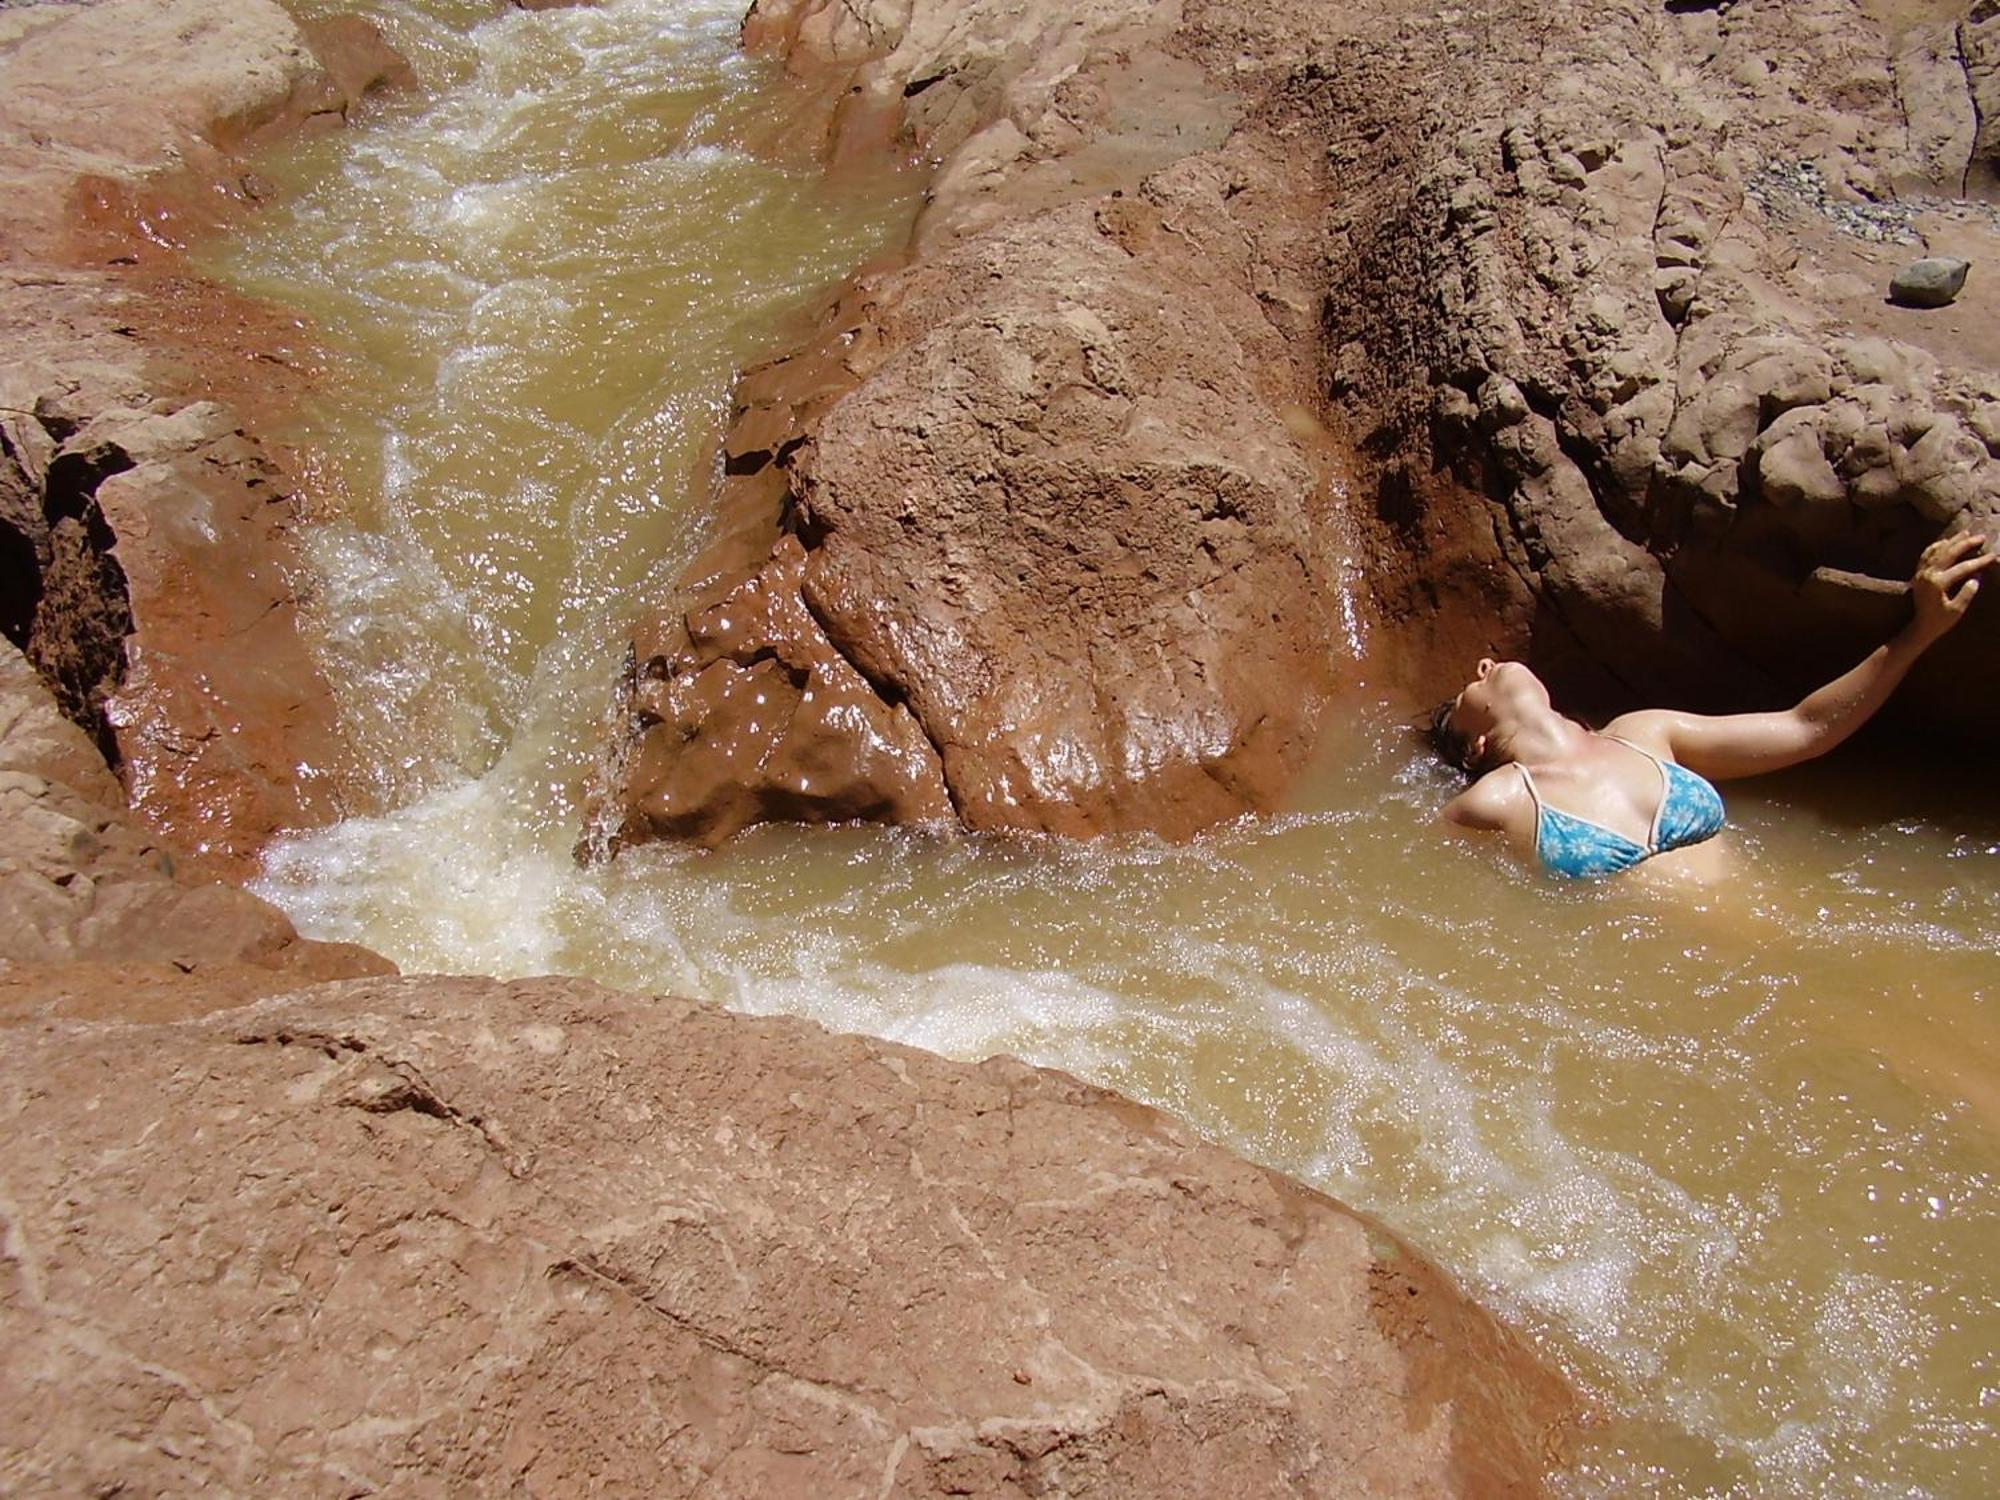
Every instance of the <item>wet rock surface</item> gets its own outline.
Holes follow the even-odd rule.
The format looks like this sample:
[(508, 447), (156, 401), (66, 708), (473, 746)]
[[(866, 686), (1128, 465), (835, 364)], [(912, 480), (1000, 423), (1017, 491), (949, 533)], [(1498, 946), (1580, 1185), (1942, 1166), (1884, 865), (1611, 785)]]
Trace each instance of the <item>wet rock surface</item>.
[[(1147, 827), (1178, 836), (1276, 799), (1308, 747), (1333, 641), (1314, 564), (1313, 474), (1258, 375), (1285, 361), (1248, 290), (1178, 235), (1132, 240), (1164, 217), (1151, 202), (1114, 217), (1081, 202), (969, 237), (920, 262), (883, 325), (895, 352), (829, 414), (790, 462), (798, 529), (810, 538), (803, 593), (832, 640), (886, 695), (908, 704), (939, 751), (955, 808), (966, 825), (1083, 833)], [(1005, 286), (1007, 296), (964, 306), (965, 287)]]
[[(1314, 543), (1325, 493), (1281, 415), (1285, 353), (1227, 264), (1161, 229), (1157, 202), (1113, 203), (1107, 210), (1080, 203), (973, 235), (869, 291), (868, 378), (829, 405), (809, 437), (794, 440), (795, 419), (768, 405), (745, 414), (729, 460), (740, 471), (781, 467), (788, 518), (768, 557), (706, 583), (685, 613), (641, 641), (642, 736), (630, 785), (638, 832), (720, 837), (741, 824), (735, 789), (779, 782), (761, 806), (784, 808), (786, 766), (809, 760), (825, 801), (789, 804), (811, 816), (878, 816), (1079, 833), (1144, 827), (1180, 835), (1276, 799), (1305, 752), (1329, 676), (1330, 634)], [(685, 705), (720, 673), (730, 685), (766, 660), (821, 672), (809, 752), (794, 752), (800, 721), (789, 708), (758, 735), (720, 703), (689, 718)], [(833, 791), (853, 780), (873, 788), (893, 755), (899, 791), (861, 797)], [(968, 286), (1005, 287), (1005, 297), (966, 305)], [(725, 770), (711, 744), (736, 733)]]
[(16, 649), (0, 641), (0, 1023), (55, 1016), (172, 1016), (213, 1009), (314, 980), (394, 972), (385, 959), (355, 947), (302, 941), (282, 912), (234, 885), (203, 878), (198, 867), (126, 813), (122, 789), (87, 736), (60, 711), (41, 679)]
[(938, 756), (907, 708), (885, 702), (829, 640), (801, 594), (806, 558), (796, 539), (786, 536), (754, 572), (727, 575), (710, 590), (714, 597), (689, 613), (680, 631), (645, 652), (643, 674), (634, 685), (633, 706), (646, 728), (629, 781), (642, 789), (637, 811), (647, 833), (715, 842), (756, 822), (872, 819), (903, 823), (936, 822), (951, 815)]
[(275, 829), (321, 823), (336, 813), (343, 751), (318, 672), (297, 631), (296, 486), (248, 424), (310, 375), (296, 360), (297, 326), (189, 279), (174, 257), (198, 232), (256, 196), (242, 152), (286, 132), (338, 123), (365, 93), (409, 80), (373, 26), (352, 18), (302, 33), (275, 3), (220, 5), (203, 0), (101, 0), (101, 4), (29, 6), (0, 14), (0, 176), (11, 204), (0, 233), (0, 624), (123, 775), (136, 813), (221, 869), (240, 871)]
[[(693, 800), (679, 790), (758, 783), (763, 759), (786, 757), (780, 738), (742, 746), (726, 772), (674, 709), (715, 656), (689, 645), (688, 622), (787, 547), (803, 556), (798, 610), (877, 701), (816, 738), (822, 760), (865, 760), (906, 715), (929, 751), (924, 795), (884, 809), (897, 818), (952, 812), (964, 826), (1085, 834), (1146, 829), (1180, 837), (1247, 810), (1275, 808), (1307, 754), (1340, 661), (1332, 610), (1331, 464), (1317, 423), (1300, 419), (1313, 376), (1275, 324), (1304, 332), (1314, 313), (1291, 261), (1308, 256), (1288, 177), (1252, 154), (1223, 152), (1239, 107), (1164, 48), (1164, 24), (1140, 7), (1097, 6), (1078, 16), (922, 5), (906, 16), (764, 5), (749, 28), (806, 68), (856, 71), (825, 131), (841, 150), (895, 108), (943, 160), (910, 264), (869, 274), (832, 311), (817, 343), (746, 381), (727, 452), (730, 481), (765, 527), (739, 531), (735, 560), (698, 564), (686, 597), (639, 632), (636, 734), (623, 801), (624, 835), (724, 836), (740, 823), (728, 791)], [(731, 642), (737, 661), (761, 650), (754, 635)], [(851, 799), (809, 815), (854, 814)]]
[(732, 1494), (1531, 1495), (1571, 1413), (1566, 1393), (1513, 1338), (1384, 1229), (1121, 1098), (1007, 1059), (972, 1066), (787, 1020), (754, 1020), (574, 981), (358, 980), (179, 1025), (46, 1026), (1, 1032), (0, 1462), (20, 1493)]

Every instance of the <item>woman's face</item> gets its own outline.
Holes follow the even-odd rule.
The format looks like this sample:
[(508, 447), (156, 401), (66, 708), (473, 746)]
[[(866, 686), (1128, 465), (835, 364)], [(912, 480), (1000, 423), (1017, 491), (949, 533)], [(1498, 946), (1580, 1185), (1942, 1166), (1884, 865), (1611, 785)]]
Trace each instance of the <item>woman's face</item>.
[(1451, 730), (1471, 743), (1489, 734), (1506, 719), (1524, 710), (1547, 709), (1550, 701), (1545, 687), (1529, 667), (1517, 661), (1496, 661), (1490, 657), (1479, 660), (1474, 677), (1457, 696), (1448, 723)]

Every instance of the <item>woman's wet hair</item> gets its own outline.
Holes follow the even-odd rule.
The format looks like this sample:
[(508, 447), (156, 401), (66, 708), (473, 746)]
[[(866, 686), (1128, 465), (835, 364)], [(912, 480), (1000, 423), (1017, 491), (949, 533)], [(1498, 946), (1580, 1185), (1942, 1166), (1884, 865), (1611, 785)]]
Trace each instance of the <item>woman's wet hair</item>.
[(1458, 700), (1456, 695), (1441, 702), (1429, 717), (1429, 739), (1436, 752), (1450, 764), (1469, 776), (1477, 774), (1479, 768), (1474, 762), (1471, 739), (1453, 728), (1451, 722)]

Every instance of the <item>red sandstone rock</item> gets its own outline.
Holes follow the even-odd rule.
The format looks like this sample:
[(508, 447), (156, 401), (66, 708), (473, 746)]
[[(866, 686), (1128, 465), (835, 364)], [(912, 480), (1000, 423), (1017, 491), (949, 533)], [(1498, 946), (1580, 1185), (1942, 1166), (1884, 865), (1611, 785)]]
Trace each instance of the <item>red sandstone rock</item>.
[[(1003, 1060), (971, 1068), (885, 1045), (560, 982), (431, 981), (318, 989), (217, 1022), (148, 1026), (386, 965), (362, 951), (300, 941), (280, 913), (197, 872), (119, 807), (120, 789), (77, 723), (114, 731), (143, 810), (243, 855), (272, 824), (310, 816), (295, 762), (321, 700), (290, 623), (284, 486), (237, 419), (254, 382), (237, 370), (136, 359), (130, 339), (158, 333), (159, 297), (134, 298), (102, 274), (14, 260), (2, 281), (0, 564), (8, 570), (7, 624), (65, 696), (65, 720), (23, 657), (0, 648), (0, 1022), (0, 1472), (22, 1493), (227, 1491), (244, 1493), (967, 1492), (1537, 1494), (1573, 1409), (1568, 1391), (1507, 1332), (1380, 1226), (1208, 1146), (1131, 1102)], [(761, 674), (798, 695), (747, 806), (803, 795), (836, 719), (888, 724), (881, 766), (844, 761), (853, 812), (887, 787), (920, 817), (942, 811), (942, 781), (910, 710), (870, 689), (812, 615), (802, 544), (735, 534), (709, 573), (710, 599), (667, 632), (707, 663), (688, 686)], [(369, 82), (371, 43), (350, 27), (360, 59), (317, 82), (291, 52), (253, 88), (193, 64), (183, 147), (193, 178), (230, 193), (227, 146)], [(1143, 494), (1163, 503), (1210, 492), (1256, 518), (1311, 476), (1289, 439), (1217, 467), (1128, 455)], [(848, 390), (859, 370), (838, 360), (776, 380), (764, 431), (739, 430), (745, 515), (774, 500), (775, 459)], [(1086, 328), (1063, 355), (1208, 372), (1185, 321), (1140, 302), (1126, 325)], [(112, 1), (91, 13), (135, 23), (134, 57), (272, 22), (270, 8)], [(92, 184), (100, 255), (136, 227), (165, 256), (203, 214), (117, 175)], [(1162, 210), (1213, 237), (1217, 183), (1135, 214), (1101, 214), (1077, 253), (1142, 255)], [(835, 443), (813, 454), (821, 539), (877, 523)], [(1220, 579), (1247, 571), (1229, 513), (1160, 519), (1132, 505), (1131, 530), (1180, 524)], [(1214, 393), (1254, 428), (1284, 387), (1237, 374)], [(222, 326), (219, 347), (252, 315), (195, 285), (149, 280)], [(1074, 320), (1044, 286), (1022, 316), (1059, 339)], [(831, 564), (822, 585), (841, 630), (859, 629)], [(0, 19), (7, 42), (73, 13)], [(725, 727), (733, 696), (718, 689), (696, 728)], [(0, 61), (60, 56), (54, 32)], [(113, 55), (134, 120), (148, 103)], [(117, 174), (159, 164), (108, 152)]]
[(314, 58), (335, 91), (343, 116), (367, 97), (380, 91), (407, 91), (419, 86), (408, 61), (390, 45), (374, 23), (359, 15), (344, 14), (301, 24), (301, 32)]
[[(1350, 411), (1369, 429), (1381, 526), (1376, 578), (1387, 609), (1465, 647), (1459, 659), (1415, 666), (1433, 694), (1457, 683), (1477, 651), (1527, 652), (1612, 708), (1667, 698), (1710, 708), (1775, 704), (1853, 663), (1901, 620), (1895, 593), (1923, 543), (1947, 527), (2000, 528), (1996, 364), (1991, 316), (1912, 314), (1883, 303), (1890, 273), (1914, 252), (1864, 237), (1909, 224), (1940, 252), (1990, 258), (1999, 243), (1985, 215), (1946, 202), (1888, 203), (1890, 182), (1949, 179), (1961, 129), (1946, 79), (1914, 87), (1900, 36), (1844, 0), (1682, 15), (1634, 1), (1593, 10), (1590, 24), (1548, 34), (1531, 7), (1495, 3), (1469, 19), (1379, 26), (1318, 67), (1310, 115), (1357, 192), (1334, 208), (1333, 233), (1347, 251), (1329, 300), (1328, 333), (1342, 353)], [(1982, 605), (1891, 704), (1905, 722), (2000, 738), (2000, 706), (1963, 686), (2000, 653), (2000, 614)], [(1469, 562), (1480, 582), (1448, 630), (1435, 621), (1439, 589), (1457, 588)], [(1463, 539), (1427, 555), (1433, 537)]]
[[(178, 1014), (235, 1003), (314, 979), (394, 972), (391, 964), (359, 948), (302, 941), (282, 913), (242, 889), (201, 878), (198, 870), (125, 814), (121, 789), (82, 730), (59, 713), (47, 689), (17, 650), (0, 641), (0, 1018), (79, 1013)], [(135, 997), (158, 995), (150, 1009)]]
[(805, 556), (795, 539), (785, 536), (758, 570), (730, 580), (713, 601), (687, 615), (674, 656), (650, 652), (632, 695), (642, 732), (627, 783), (639, 790), (625, 836), (663, 835), (717, 841), (755, 822), (877, 820), (909, 823), (945, 820), (951, 814), (938, 757), (907, 708), (885, 703), (848, 660), (835, 651), (800, 596)]
[(245, 426), (243, 413), (270, 410), (301, 374), (273, 343), (297, 331), (175, 273), (177, 250), (251, 194), (239, 151), (314, 121), (338, 122), (365, 93), (409, 84), (409, 72), (369, 23), (348, 16), (301, 31), (268, 0), (107, 0), (91, 7), (37, 7), (0, 17), (0, 180), (9, 185), (10, 209), (0, 239), (0, 577), (9, 601), (0, 623), (123, 772), (138, 814), (223, 868), (240, 871), (276, 828), (309, 826), (334, 816), (343, 751), (318, 672), (296, 629), (293, 486)]
[[(1252, 299), (1229, 274), (1171, 235), (1134, 254), (1081, 202), (1023, 225), (1004, 224), (913, 267), (884, 313), (884, 335), (896, 352), (831, 410), (791, 463), (798, 529), (809, 538), (805, 598), (841, 651), (894, 700), (907, 701), (941, 754), (956, 808), (966, 825), (1082, 833), (1147, 828), (1181, 836), (1250, 808), (1272, 808), (1310, 744), (1333, 644), (1313, 566), (1313, 476), (1260, 377), (1284, 359)], [(970, 287), (1002, 289), (969, 302)]]
[[(1085, 15), (920, 7), (901, 21), (874, 8), (760, 7), (745, 33), (829, 66), (856, 68), (861, 100), (909, 96), (913, 130), (948, 157), (935, 182), (914, 265), (865, 277), (807, 356), (757, 374), (725, 448), (735, 474), (780, 470), (783, 503), (763, 512), (805, 557), (799, 618), (872, 686), (879, 713), (906, 708), (937, 755), (953, 808), (966, 826), (1088, 833), (1146, 829), (1180, 837), (1246, 810), (1275, 808), (1306, 756), (1339, 659), (1330, 606), (1327, 459), (1296, 436), (1311, 377), (1277, 329), (1311, 327), (1315, 315), (1295, 273), (1305, 233), (1279, 191), (1231, 206), (1248, 189), (1274, 185), (1268, 163), (1202, 153), (1225, 141), (1238, 110), (1186, 62), (1160, 51), (1160, 24), (1137, 7), (1095, 6)], [(640, 713), (627, 763), (625, 833), (721, 837), (740, 823), (739, 774), (708, 747), (742, 743), (734, 726), (701, 733), (678, 688), (671, 708)], [(680, 684), (705, 668), (678, 622), (762, 567), (763, 549), (743, 546), (733, 569), (699, 563), (671, 612), (639, 632), (639, 678)], [(1007, 102), (1056, 135), (1043, 151), (1012, 123), (969, 114)], [(874, 729), (819, 737), (823, 762), (868, 754)]]
[(49, 1025), (0, 1031), (0, 1466), (18, 1493), (498, 1494), (793, 1495), (1537, 1495), (1574, 1410), (1563, 1384), (1417, 1254), (1379, 1226), (1126, 1100), (1005, 1058), (973, 1066), (788, 1020), (739, 1018), (679, 1001), (622, 996), (582, 982), (424, 979), (350, 982), (183, 1025)]
[[(1493, 0), (1448, 12), (1364, 2), (1325, 10), (1240, 3), (1200, 8), (1169, 37), (1155, 8), (1104, 0), (1058, 16), (1021, 5), (764, 0), (745, 35), (809, 64), (849, 69), (852, 108), (897, 102), (909, 130), (942, 156), (937, 197), (918, 232), (922, 254), (1009, 219), (1040, 225), (1063, 197), (1106, 193), (1098, 164), (1147, 151), (1146, 121), (1206, 129), (1193, 95), (1235, 99), (1227, 141), (1187, 140), (1175, 164), (1144, 155), (1142, 199), (1208, 170), (1291, 182), (1262, 212), (1219, 215), (1248, 246), (1247, 284), (1295, 363), (1319, 369), (1330, 408), (1313, 413), (1350, 439), (1367, 567), (1387, 629), (1375, 632), (1375, 665), (1427, 696), (1455, 684), (1482, 649), (1527, 654), (1610, 707), (1670, 697), (1709, 707), (1774, 702), (1853, 662), (1899, 619), (1895, 590), (1923, 541), (1944, 527), (2000, 528), (1999, 295), (1974, 275), (1966, 296), (1996, 303), (1925, 313), (1886, 307), (1881, 292), (1910, 250), (1868, 238), (1907, 224), (1937, 253), (1990, 262), (1997, 238), (1984, 211), (1946, 201), (1896, 205), (1892, 183), (1985, 191), (1992, 7), (1862, 7), (1851, 0), (1707, 10), (1623, 0), (1561, 27), (1524, 0)], [(1900, 692), (1892, 712), (1913, 724), (2000, 737), (1993, 695), (1965, 691), (2000, 656), (2000, 612), (1983, 604)], [(1202, 89), (1168, 87), (1161, 51), (1205, 77)], [(965, 293), (964, 318), (1011, 295), (997, 282)]]

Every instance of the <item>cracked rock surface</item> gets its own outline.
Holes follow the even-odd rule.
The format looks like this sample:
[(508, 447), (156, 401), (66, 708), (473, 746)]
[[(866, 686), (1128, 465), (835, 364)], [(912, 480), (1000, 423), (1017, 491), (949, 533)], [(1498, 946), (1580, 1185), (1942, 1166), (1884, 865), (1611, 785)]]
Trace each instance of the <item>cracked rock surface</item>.
[(1564, 1389), (1500, 1326), (1382, 1228), (1121, 1098), (1007, 1059), (966, 1066), (895, 1045), (562, 981), (358, 980), (179, 1025), (47, 1026), (0, 1036), (0, 1473), (14, 1493), (854, 1495), (1531, 1495), (1569, 1409)]

